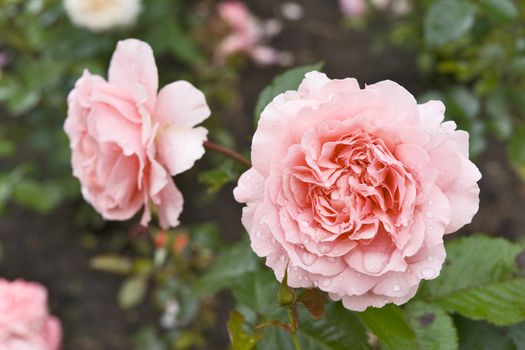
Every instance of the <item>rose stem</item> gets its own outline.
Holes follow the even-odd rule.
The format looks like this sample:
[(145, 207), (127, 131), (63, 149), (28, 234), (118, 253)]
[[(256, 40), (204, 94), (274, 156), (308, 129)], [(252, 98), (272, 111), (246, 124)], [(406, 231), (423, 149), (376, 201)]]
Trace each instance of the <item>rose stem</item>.
[(251, 162), (240, 154), (234, 151), (222, 146), (215, 143), (213, 143), (209, 141), (205, 141), (204, 143), (204, 147), (215, 152), (220, 153), (244, 165), (249, 168), (251, 167)]
[(299, 341), (297, 335), (297, 325), (295, 321), (295, 317), (294, 316), (292, 307), (291, 306), (288, 310), (288, 315), (290, 326), (290, 334), (293, 345), (295, 350), (300, 350), (302, 349)]

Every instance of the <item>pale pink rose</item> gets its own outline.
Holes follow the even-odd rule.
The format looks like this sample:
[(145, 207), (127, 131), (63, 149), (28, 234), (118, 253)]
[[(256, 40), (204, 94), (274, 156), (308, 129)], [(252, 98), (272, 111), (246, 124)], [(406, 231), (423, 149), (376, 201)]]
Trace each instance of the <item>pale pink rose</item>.
[(468, 158), (468, 133), (456, 130), (455, 122), (443, 122), (445, 107), (440, 101), (432, 101), (419, 106), (411, 94), (394, 82), (384, 81), (361, 89), (355, 79), (331, 80), (319, 72), (307, 73), (298, 91), (289, 91), (276, 97), (263, 111), (252, 144), (252, 168), (242, 175), (234, 192), (236, 200), (247, 205), (243, 210), (242, 220), (251, 238), (251, 247), (281, 279), (288, 263), (288, 282), (291, 287), (317, 287), (327, 292), (333, 300), (342, 300), (345, 307), (352, 310), (363, 310), (370, 306), (380, 307), (388, 303), (402, 304), (414, 295), (421, 280), (437, 278), (445, 257), (443, 235), (457, 230), (470, 221), (478, 209), (480, 172)]
[(339, 0), (340, 8), (342, 13), (346, 16), (352, 18), (361, 17), (365, 15), (367, 11), (367, 0)]
[(0, 279), (0, 349), (5, 350), (60, 350), (61, 340), (62, 335), (60, 321), (49, 314), (47, 303), (47, 292), (45, 288), (39, 284), (26, 282), (19, 280), (11, 282), (4, 279)]
[(69, 108), (64, 128), (70, 139), (73, 173), (81, 182), (83, 195), (104, 218), (111, 220), (127, 220), (144, 206), (142, 224), (147, 225), (150, 220), (150, 202), (155, 206), (161, 226), (165, 228), (177, 226), (183, 203), (183, 198), (171, 177), (190, 169), (196, 160), (200, 159), (204, 153), (203, 143), (207, 136), (207, 129), (195, 126), (211, 115), (203, 93), (186, 81), (179, 81), (166, 85), (157, 95), (158, 83), (157, 69), (152, 51), (148, 44), (134, 39), (119, 42), (110, 64), (108, 81), (87, 71), (78, 81), (68, 98)]
[(230, 30), (229, 34), (218, 45), (216, 54), (219, 62), (222, 62), (228, 56), (238, 53), (243, 53), (250, 57), (254, 62), (260, 65), (270, 65), (280, 63), (280, 55), (279, 51), (265, 44), (265, 41), (277, 34), (280, 30), (280, 25), (274, 21), (270, 21), (266, 24), (261, 22), (253, 16), (244, 3), (237, 1), (226, 1), (218, 4), (217, 8), (220, 17), (229, 26)]

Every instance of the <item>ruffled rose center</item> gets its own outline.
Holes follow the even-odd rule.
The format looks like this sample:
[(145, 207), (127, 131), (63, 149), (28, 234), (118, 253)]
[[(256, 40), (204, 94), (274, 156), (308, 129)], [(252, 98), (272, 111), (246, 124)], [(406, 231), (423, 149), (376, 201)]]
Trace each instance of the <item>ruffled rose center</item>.
[(298, 215), (298, 224), (302, 232), (309, 234), (314, 233), (311, 238), (318, 242), (335, 240), (345, 238), (366, 244), (372, 241), (378, 234), (380, 227), (393, 236), (408, 226), (415, 206), (416, 183), (406, 166), (396, 159), (383, 141), (368, 133), (359, 130), (342, 136), (335, 140), (328, 140), (316, 147), (303, 147), (304, 162), (292, 166), (289, 180), (292, 193), (296, 194), (294, 199), (304, 210), (303, 215)]

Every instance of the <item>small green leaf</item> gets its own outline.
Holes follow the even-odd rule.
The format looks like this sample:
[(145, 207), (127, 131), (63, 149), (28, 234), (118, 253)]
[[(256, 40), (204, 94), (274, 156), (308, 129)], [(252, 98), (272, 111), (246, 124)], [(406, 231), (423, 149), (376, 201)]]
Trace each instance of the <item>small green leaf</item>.
[(43, 213), (47, 213), (54, 209), (58, 205), (62, 198), (62, 190), (58, 184), (50, 183), (41, 183), (31, 180), (22, 180), (14, 187), (14, 199), (20, 204), (26, 207)]
[(213, 266), (201, 279), (197, 287), (200, 293), (207, 294), (212, 294), (220, 290), (233, 285), (243, 275), (248, 272), (255, 271), (257, 268), (257, 257), (253, 252), (249, 245), (249, 241), (246, 239), (223, 252)]
[[(341, 303), (330, 303), (326, 310), (325, 316), (318, 320), (312, 320), (307, 316), (302, 316), (298, 331), (300, 341), (304, 350), (366, 350), (370, 349), (368, 342), (368, 336), (365, 329), (356, 314), (342, 307)], [(274, 349), (290, 349), (289, 348), (271, 348)]]
[(260, 334), (249, 334), (245, 332), (244, 327), (244, 317), (239, 311), (233, 310), (230, 315), (230, 318), (227, 325), (228, 329), (228, 333), (234, 350), (249, 350), (254, 349), (258, 342), (260, 338)]
[(278, 95), (290, 90), (296, 90), (304, 78), (305, 74), (311, 71), (321, 70), (324, 64), (321, 62), (316, 64), (301, 66), (288, 70), (275, 78), (270, 85), (267, 86), (259, 95), (255, 111), (255, 121), (257, 122), (266, 106)]
[(396, 350), (399, 349), (418, 349), (416, 334), (407, 321), (401, 309), (393, 304), (384, 306), (383, 308), (375, 308), (371, 307), (364, 311), (358, 314), (361, 319), (367, 326), (388, 349)]
[(482, 0), (481, 4), (483, 5), (485, 11), (484, 12), (491, 17), (496, 20), (505, 23), (510, 22), (518, 18), (518, 10), (512, 0)]
[(267, 269), (259, 271), (249, 272), (244, 274), (238, 278), (238, 281), (231, 285), (232, 291), (238, 303), (239, 304), (247, 307), (255, 312), (268, 318), (276, 317), (282, 310), (278, 303), (277, 297), (279, 284), (272, 272)]
[(434, 2), (426, 14), (424, 22), (425, 41), (431, 46), (442, 46), (457, 39), (468, 32), (472, 27), (474, 23), (474, 19), (475, 7), (469, 1), (447, 0), (441, 0)]
[(124, 309), (132, 308), (140, 303), (145, 298), (147, 291), (148, 283), (147, 276), (135, 276), (127, 279), (123, 282), (120, 288), (118, 295), (118, 301), (120, 306)]
[(429, 350), (454, 350), (458, 349), (458, 339), (457, 332), (454, 326), (452, 318), (447, 313), (437, 306), (419, 302), (413, 302), (406, 305), (406, 313), (410, 323), (416, 334), (420, 349)]
[(128, 258), (123, 256), (111, 254), (112, 255), (100, 255), (95, 257), (90, 260), (90, 267), (95, 270), (99, 270), (112, 273), (126, 275), (131, 273), (133, 266), (132, 261)]

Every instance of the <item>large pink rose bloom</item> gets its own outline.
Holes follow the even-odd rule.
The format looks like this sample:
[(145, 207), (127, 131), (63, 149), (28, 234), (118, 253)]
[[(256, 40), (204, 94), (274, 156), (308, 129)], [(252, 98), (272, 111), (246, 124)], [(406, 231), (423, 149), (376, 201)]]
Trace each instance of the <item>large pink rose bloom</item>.
[(69, 109), (64, 128), (70, 139), (73, 173), (81, 182), (83, 195), (104, 218), (111, 220), (127, 220), (144, 206), (142, 224), (146, 226), (150, 219), (150, 202), (156, 207), (160, 223), (163, 228), (178, 226), (178, 219), (183, 207), (183, 198), (171, 177), (191, 168), (196, 160), (200, 159), (204, 153), (203, 143), (207, 136), (207, 129), (197, 126), (211, 114), (204, 95), (187, 81), (179, 81), (166, 85), (157, 95), (158, 83), (158, 74), (152, 50), (148, 44), (134, 39), (119, 42), (111, 61), (108, 80), (86, 72), (77, 82), (68, 99)]
[(38, 284), (19, 280), (11, 282), (0, 278), (0, 349), (5, 350), (59, 350), (61, 342), (61, 326), (59, 320), (49, 314), (47, 304), (47, 292), (45, 288)]
[(411, 94), (394, 82), (384, 81), (361, 89), (355, 79), (331, 80), (318, 71), (307, 74), (297, 91), (289, 91), (276, 97), (263, 111), (252, 144), (252, 168), (242, 175), (234, 193), (237, 200), (248, 205), (243, 209), (243, 223), (250, 235), (253, 250), (274, 270), (280, 280), (288, 263), (288, 282), (291, 287), (317, 287), (328, 293), (333, 300), (341, 300), (346, 308), (359, 311), (371, 306), (380, 307), (388, 303), (403, 304), (414, 295), (421, 280), (437, 278), (445, 257), (443, 235), (457, 230), (470, 221), (478, 209), (480, 172), (468, 158), (468, 133), (456, 130), (455, 122), (443, 122), (445, 107), (440, 101), (432, 101), (419, 106)]

